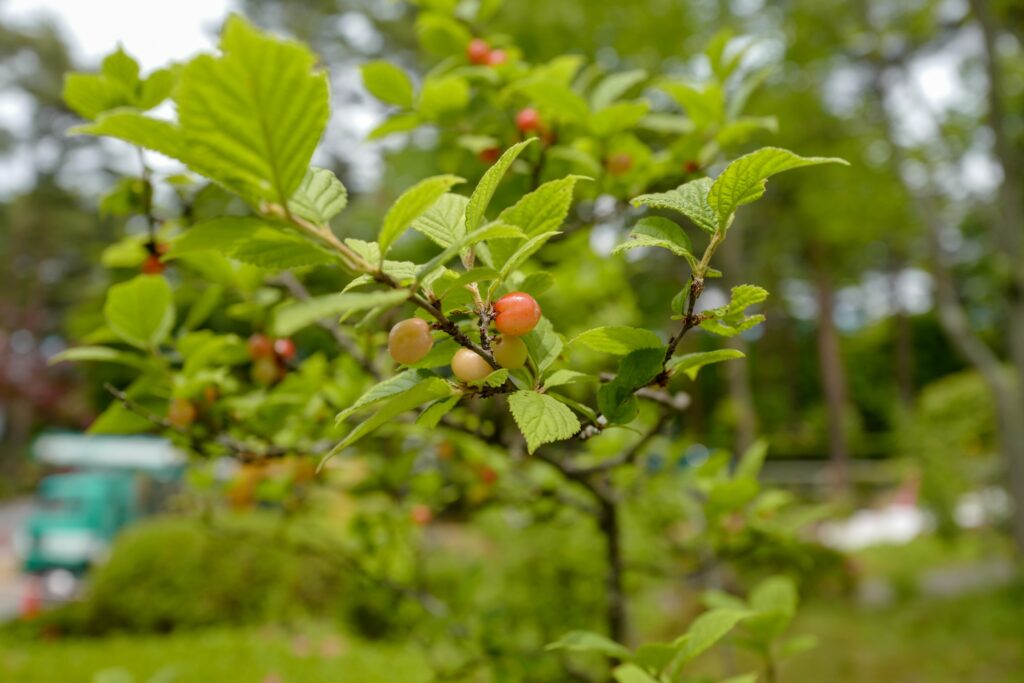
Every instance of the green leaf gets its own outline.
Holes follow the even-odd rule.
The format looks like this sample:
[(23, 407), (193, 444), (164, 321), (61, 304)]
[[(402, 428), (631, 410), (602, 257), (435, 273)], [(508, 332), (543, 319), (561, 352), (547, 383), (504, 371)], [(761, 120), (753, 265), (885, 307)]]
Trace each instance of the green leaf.
[(152, 108), (164, 100), (169, 93), (174, 81), (173, 74), (166, 70), (158, 70), (144, 81), (140, 80), (138, 63), (120, 48), (108, 55), (103, 61), (100, 73), (70, 73), (65, 76), (63, 98), (70, 108), (87, 119), (94, 119), (106, 112), (117, 108), (130, 107), (145, 110)]
[(659, 683), (658, 679), (651, 675), (635, 664), (631, 663), (627, 663), (616, 667), (613, 672), (613, 677), (617, 683)]
[(408, 390), (390, 398), (386, 401), (377, 413), (354, 428), (324, 459), (325, 461), (381, 426), (393, 421), (395, 417), (426, 403), (449, 396), (453, 393), (453, 389), (449, 383), (439, 377), (434, 377), (417, 384)]
[(589, 113), (587, 102), (568, 85), (545, 79), (533, 79), (520, 84), (517, 89), (525, 95), (544, 115), (546, 119), (563, 123), (574, 123), (585, 119)]
[(670, 644), (664, 643), (649, 643), (643, 645), (638, 648), (633, 658), (634, 662), (648, 670), (659, 672), (669, 665), (677, 654), (677, 648)]
[(779, 659), (787, 659), (791, 657), (816, 648), (820, 641), (818, 637), (812, 634), (805, 634), (792, 637), (781, 644), (778, 650), (778, 655)]
[(391, 63), (383, 61), (373, 61), (362, 65), (361, 72), (364, 85), (368, 91), (380, 100), (386, 103), (406, 108), (413, 107), (413, 86), (411, 81), (404, 71)]
[(288, 203), (289, 209), (292, 213), (319, 224), (326, 224), (347, 206), (347, 191), (339, 179), (330, 170), (319, 168), (310, 168)]
[(631, 203), (635, 206), (644, 206), (675, 211), (688, 217), (693, 223), (706, 232), (713, 233), (717, 230), (719, 219), (713, 207), (709, 204), (708, 197), (713, 181), (709, 178), (700, 178), (688, 182), (671, 191), (660, 193), (642, 195), (633, 199)]
[(596, 653), (619, 659), (626, 659), (631, 657), (630, 649), (600, 634), (588, 631), (577, 630), (568, 632), (556, 641), (547, 645), (544, 650), (549, 651), (563, 650), (575, 652), (585, 652)]
[(80, 346), (66, 349), (52, 357), (49, 361), (50, 364), (68, 361), (73, 362), (87, 361), (106, 362), (124, 365), (141, 369), (146, 367), (146, 359), (136, 354), (108, 347), (98, 346)]
[(671, 372), (681, 371), (687, 375), (691, 380), (695, 380), (700, 369), (707, 365), (734, 359), (744, 358), (745, 354), (738, 350), (732, 349), (721, 349), (716, 351), (690, 353), (672, 358), (667, 365), (667, 369)]
[(561, 336), (556, 333), (550, 321), (542, 317), (534, 329), (522, 338), (527, 347), (529, 355), (534, 361), (541, 372), (550, 367), (562, 352), (564, 345)]
[(701, 329), (722, 336), (731, 337), (755, 326), (764, 320), (764, 316), (759, 314), (748, 316), (745, 311), (747, 307), (763, 302), (768, 296), (768, 292), (763, 288), (752, 285), (744, 284), (732, 288), (731, 293), (730, 303), (724, 306), (704, 311), (701, 315), (705, 318), (701, 323)]
[(708, 204), (715, 210), (719, 225), (725, 227), (732, 215), (738, 207), (756, 200), (765, 193), (767, 178), (784, 171), (814, 165), (834, 163), (849, 165), (847, 161), (833, 157), (801, 157), (787, 150), (773, 147), (766, 147), (741, 157), (729, 164), (713, 183), (707, 197)]
[(583, 373), (566, 369), (561, 369), (554, 372), (545, 379), (543, 386), (545, 390), (561, 386), (576, 384), (589, 381), (596, 381), (596, 377)]
[(306, 267), (331, 263), (337, 260), (336, 255), (300, 236), (275, 229), (261, 229), (256, 233), (238, 242), (228, 255), (232, 258), (262, 268), (275, 271), (290, 268)]
[(378, 240), (382, 257), (386, 254), (390, 247), (400, 234), (429, 209), (453, 186), (465, 181), (460, 177), (449, 175), (441, 175), (427, 178), (405, 191), (390, 208), (385, 216)]
[[(443, 248), (449, 247), (465, 235), (465, 211), (469, 200), (465, 196), (449, 193), (443, 195), (428, 209), (418, 218), (412, 222), (412, 227)], [(512, 221), (501, 221), (507, 223)]]
[(648, 114), (650, 107), (649, 103), (643, 100), (632, 102), (619, 102), (611, 105), (600, 111), (590, 115), (588, 125), (595, 136), (605, 138), (634, 129), (639, 123)]
[(465, 215), (465, 227), (467, 232), (471, 233), (477, 229), (481, 223), (488, 206), (501, 180), (509, 168), (525, 147), (537, 138), (531, 138), (514, 145), (506, 150), (498, 160), (487, 170), (474, 190), (467, 205)]
[(423, 123), (417, 114), (412, 112), (402, 112), (388, 118), (370, 132), (367, 137), (368, 140), (376, 140), (397, 133), (407, 132), (413, 130)]
[(484, 378), (469, 383), (470, 386), (489, 387), (493, 388), (502, 386), (508, 379), (509, 375), (509, 371), (503, 368), (494, 371)]
[(240, 242), (252, 236), (258, 231), (271, 225), (265, 220), (250, 216), (224, 216), (196, 224), (172, 242), (168, 257), (177, 257), (203, 251), (215, 251), (225, 254), (230, 254)]
[(612, 424), (626, 424), (635, 419), (638, 411), (638, 405), (634, 394), (636, 390), (650, 383), (661, 371), (665, 350), (661, 346), (653, 348), (643, 348), (632, 351), (623, 357), (616, 377), (611, 381), (601, 386), (598, 392), (598, 408)]
[(423, 369), (414, 369), (401, 372), (373, 386), (361, 396), (351, 405), (336, 416), (336, 421), (341, 422), (357, 412), (379, 402), (400, 394), (429, 379), (436, 376), (427, 370)]
[(179, 331), (190, 331), (195, 329), (209, 318), (220, 306), (225, 290), (223, 286), (214, 283), (207, 286), (192, 304), (181, 326)]
[(417, 419), (417, 424), (428, 429), (432, 429), (436, 427), (447, 413), (451, 411), (457, 404), (462, 397), (462, 393), (437, 401), (426, 408)]
[(599, 110), (609, 105), (627, 92), (636, 85), (644, 81), (648, 75), (644, 69), (637, 69), (610, 74), (604, 78), (594, 89), (590, 97), (591, 105), (594, 110)]
[(729, 633), (739, 622), (751, 616), (752, 612), (748, 610), (737, 610), (725, 608), (711, 610), (699, 616), (689, 627), (686, 634), (676, 641), (679, 651), (677, 662), (686, 663), (710, 648)]
[(195, 160), (190, 159), (182, 130), (176, 124), (142, 115), (135, 112), (116, 111), (98, 116), (95, 123), (79, 126), (69, 129), (69, 134), (82, 134), (113, 137), (138, 146), (158, 152), (187, 164), (197, 171), (204, 174)]
[[(506, 223), (519, 226), (528, 237), (557, 231), (565, 220), (572, 204), (574, 188), (577, 181), (588, 178), (577, 175), (572, 175), (545, 183), (535, 190), (524, 196), (515, 204), (500, 213), (497, 220)], [(513, 241), (490, 245), (493, 262), (497, 265), (504, 264), (515, 251), (518, 245)]]
[(758, 677), (758, 673), (749, 673), (727, 678), (720, 683), (756, 683)]
[(749, 597), (750, 606), (757, 613), (746, 624), (747, 628), (756, 639), (763, 643), (767, 643), (780, 635), (787, 629), (795, 614), (798, 601), (798, 595), (794, 581), (787, 576), (774, 576), (766, 579), (753, 589)]
[(676, 100), (698, 127), (704, 127), (722, 122), (725, 115), (725, 103), (723, 91), (720, 85), (713, 83), (709, 83), (701, 87), (684, 83), (666, 82), (658, 86)]
[(320, 320), (327, 319), (346, 313), (380, 307), (392, 307), (407, 300), (410, 294), (407, 289), (370, 292), (356, 292), (332, 294), (313, 298), (303, 301), (286, 304), (275, 311), (273, 329), (277, 336), (288, 336), (299, 330)]
[(532, 237), (521, 244), (504, 263), (499, 270), (499, 280), (496, 280), (492, 288), (496, 288), (499, 283), (503, 281), (515, 270), (524, 263), (535, 253), (549, 240), (554, 236), (561, 233), (555, 231), (538, 234)]
[(741, 457), (735, 471), (734, 476), (737, 478), (747, 478), (756, 479), (759, 475), (768, 451), (768, 441), (762, 438), (757, 440), (747, 448)]
[(667, 218), (657, 217), (647, 217), (639, 221), (634, 227), (629, 236), (631, 241), (617, 245), (611, 252), (614, 254), (641, 247), (657, 247), (665, 249), (687, 260), (693, 269), (697, 267), (697, 261), (693, 255), (692, 248), (689, 238), (680, 226)]
[(421, 118), (430, 121), (436, 121), (448, 114), (461, 111), (466, 108), (470, 100), (470, 87), (464, 78), (448, 75), (439, 77), (428, 77), (423, 83), (417, 105), (417, 112)]
[(422, 281), (438, 268), (442, 266), (457, 255), (461, 251), (467, 247), (485, 240), (504, 238), (521, 238), (523, 234), (519, 227), (495, 222), (477, 231), (464, 235), (457, 241), (443, 251), (426, 264), (417, 269), (416, 276), (416, 281)]
[(552, 397), (533, 391), (517, 391), (509, 396), (508, 401), (512, 416), (526, 440), (528, 452), (532, 453), (541, 445), (570, 438), (580, 431), (580, 423), (575, 414), (566, 406)]
[(318, 61), (315, 54), (299, 43), (279, 40), (256, 30), (237, 14), (227, 20), (220, 44), (223, 56), (200, 55), (184, 66), (175, 97), (180, 125), (184, 135), (189, 165), (254, 203), (267, 199), (284, 206), (303, 180), (313, 152), (321, 137), (329, 116), (329, 97), (327, 75), (314, 69)]
[(581, 344), (596, 351), (619, 355), (625, 355), (638, 349), (662, 347), (662, 342), (657, 335), (649, 330), (625, 326), (608, 326), (591, 329), (582, 333), (569, 342), (570, 345)]
[(171, 289), (166, 279), (158, 275), (140, 275), (128, 281), (114, 285), (108, 290), (104, 313), (107, 324), (116, 335), (130, 345), (143, 349), (151, 349), (165, 341), (174, 325), (175, 311)]

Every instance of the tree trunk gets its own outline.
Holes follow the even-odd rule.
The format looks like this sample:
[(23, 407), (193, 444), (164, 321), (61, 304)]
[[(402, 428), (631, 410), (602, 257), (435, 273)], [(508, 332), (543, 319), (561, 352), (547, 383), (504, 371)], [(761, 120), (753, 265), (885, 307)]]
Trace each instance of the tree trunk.
[(839, 336), (834, 321), (834, 294), (820, 245), (812, 243), (809, 249), (811, 263), (814, 273), (817, 309), (818, 357), (826, 409), (827, 435), (831, 482), (836, 490), (842, 492), (848, 488), (849, 457), (845, 424), (845, 414), (847, 393), (845, 372), (842, 359)]
[(901, 407), (906, 410), (911, 408), (914, 398), (914, 383), (913, 376), (914, 370), (913, 333), (908, 315), (903, 305), (898, 286), (899, 278), (905, 264), (903, 258), (898, 258), (893, 261), (889, 276), (891, 302), (893, 313), (894, 373)]

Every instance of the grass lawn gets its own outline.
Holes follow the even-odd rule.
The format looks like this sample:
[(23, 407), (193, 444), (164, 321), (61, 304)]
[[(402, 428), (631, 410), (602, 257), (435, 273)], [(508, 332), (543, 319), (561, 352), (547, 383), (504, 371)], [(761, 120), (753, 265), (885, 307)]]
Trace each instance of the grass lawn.
[(368, 645), (324, 631), (295, 635), (272, 629), (257, 630), (221, 630), (163, 636), (115, 637), (98, 640), (73, 640), (46, 642), (0, 641), (0, 680), (21, 683), (396, 683), (424, 683), (430, 679), (425, 662), (414, 652), (396, 646)]

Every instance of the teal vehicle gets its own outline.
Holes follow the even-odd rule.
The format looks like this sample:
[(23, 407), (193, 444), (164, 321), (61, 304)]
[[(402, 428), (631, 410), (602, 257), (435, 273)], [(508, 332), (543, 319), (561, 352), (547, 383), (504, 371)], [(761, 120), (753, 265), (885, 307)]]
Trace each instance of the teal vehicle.
[(40, 574), (61, 569), (79, 575), (105, 558), (114, 539), (119, 532), (142, 515), (157, 511), (168, 494), (175, 489), (184, 469), (184, 457), (167, 441), (146, 437), (114, 437), (73, 434), (54, 434), (41, 437), (34, 444), (34, 454), (37, 460), (60, 471), (43, 479), (38, 488), (36, 502), (37, 507), (18, 534), (15, 545), (26, 572)]

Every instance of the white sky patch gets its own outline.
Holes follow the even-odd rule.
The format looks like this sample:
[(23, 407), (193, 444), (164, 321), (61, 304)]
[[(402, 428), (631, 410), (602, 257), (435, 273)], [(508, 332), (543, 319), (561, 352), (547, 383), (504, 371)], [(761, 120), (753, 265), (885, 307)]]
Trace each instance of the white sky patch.
[(17, 25), (31, 25), (43, 17), (49, 17), (58, 25), (69, 42), (74, 56), (84, 65), (93, 64), (120, 44), (141, 63), (144, 71), (160, 67), (173, 60), (181, 60), (197, 52), (211, 49), (215, 44), (215, 34), (234, 5), (230, 0), (176, 0), (172, 2), (143, 2), (139, 0), (8, 0), (0, 5), (0, 17)]

